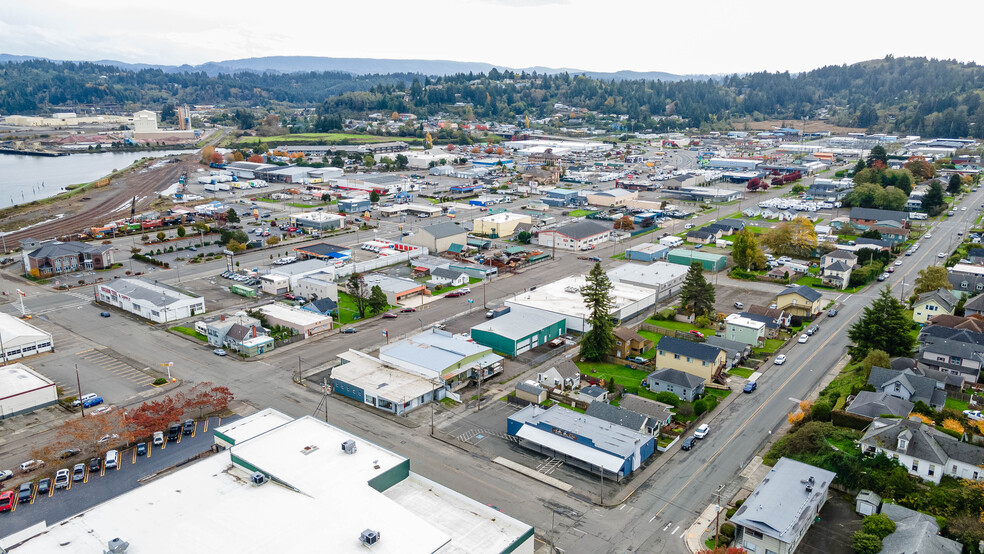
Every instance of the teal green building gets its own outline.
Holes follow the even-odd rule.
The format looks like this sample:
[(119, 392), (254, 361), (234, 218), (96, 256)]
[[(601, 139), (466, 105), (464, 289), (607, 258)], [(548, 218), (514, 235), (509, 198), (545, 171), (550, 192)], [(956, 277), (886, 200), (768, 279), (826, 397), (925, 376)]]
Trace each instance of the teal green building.
[(566, 320), (564, 316), (530, 308), (512, 307), (510, 312), (504, 315), (484, 322), (471, 328), (471, 339), (481, 345), (492, 348), (494, 352), (512, 357), (517, 356), (536, 347), (547, 343), (556, 338), (560, 337), (566, 333)]

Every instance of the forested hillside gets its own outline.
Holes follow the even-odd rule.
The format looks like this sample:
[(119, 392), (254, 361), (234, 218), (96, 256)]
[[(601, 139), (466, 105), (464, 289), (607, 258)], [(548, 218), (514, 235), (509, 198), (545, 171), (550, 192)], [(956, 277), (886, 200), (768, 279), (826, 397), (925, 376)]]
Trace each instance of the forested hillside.
[[(984, 111), (980, 107), (984, 86), (984, 68), (973, 64), (917, 58), (888, 58), (855, 64), (825, 67), (797, 75), (786, 73), (761, 73), (728, 76), (721, 80), (682, 81), (602, 80), (571, 74), (541, 75), (492, 70), (487, 74), (461, 74), (439, 78), (402, 74), (359, 76), (336, 72), (279, 74), (240, 73), (210, 77), (204, 73), (167, 73), (154, 69), (131, 71), (88, 63), (27, 62), (0, 64), (0, 113), (38, 113), (55, 106), (114, 103), (129, 107), (158, 107), (166, 103), (203, 103), (245, 107), (317, 107), (320, 114), (348, 116), (372, 111), (411, 112), (423, 117), (449, 111), (482, 120), (514, 121), (520, 117), (540, 118), (553, 114), (555, 102), (607, 114), (628, 114), (627, 130), (634, 131), (693, 127), (725, 129), (744, 119), (829, 119), (831, 123), (894, 133), (984, 138)], [(683, 121), (662, 117), (679, 116)]]

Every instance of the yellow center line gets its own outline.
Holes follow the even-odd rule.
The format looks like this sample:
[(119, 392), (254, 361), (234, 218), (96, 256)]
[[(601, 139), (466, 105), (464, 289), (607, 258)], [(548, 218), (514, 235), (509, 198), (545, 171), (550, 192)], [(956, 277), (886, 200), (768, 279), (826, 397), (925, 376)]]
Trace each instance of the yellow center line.
[(811, 360), (850, 322), (849, 319), (845, 319), (843, 323), (832, 333), (828, 337), (797, 369), (770, 395), (766, 401), (761, 403), (751, 415), (735, 430), (724, 444), (696, 471), (691, 476), (678, 491), (670, 499), (666, 501), (665, 505), (657, 511), (654, 517), (658, 517), (665, 508), (672, 504), (681, 493), (686, 490), (693, 481), (697, 478), (699, 473), (706, 469), (716, 458), (726, 448), (731, 444), (752, 421), (758, 413), (780, 393), (788, 383), (792, 381), (802, 370), (806, 368)]

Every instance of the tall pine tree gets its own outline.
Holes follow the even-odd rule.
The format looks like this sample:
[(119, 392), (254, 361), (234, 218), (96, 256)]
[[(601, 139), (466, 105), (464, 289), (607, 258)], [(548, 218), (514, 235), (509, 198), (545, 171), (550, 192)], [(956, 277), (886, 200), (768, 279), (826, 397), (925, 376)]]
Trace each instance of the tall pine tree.
[(581, 343), (581, 357), (586, 360), (593, 361), (599, 361), (609, 354), (615, 343), (611, 313), (614, 303), (611, 294), (613, 286), (611, 281), (603, 270), (600, 263), (596, 263), (587, 277), (587, 284), (582, 287), (580, 291), (585, 304), (590, 311), (589, 318), (591, 329), (584, 334)]
[(715, 300), (715, 291), (713, 285), (706, 280), (703, 274), (703, 266), (698, 262), (693, 262), (685, 278), (680, 294), (684, 307), (692, 309), (696, 317), (708, 314), (713, 310), (713, 304)]
[(914, 324), (904, 313), (905, 307), (891, 293), (890, 289), (886, 286), (882, 290), (878, 298), (864, 309), (862, 317), (850, 328), (848, 335), (862, 355), (875, 349), (881, 350), (893, 357), (902, 356), (911, 356), (917, 340), (909, 333)]

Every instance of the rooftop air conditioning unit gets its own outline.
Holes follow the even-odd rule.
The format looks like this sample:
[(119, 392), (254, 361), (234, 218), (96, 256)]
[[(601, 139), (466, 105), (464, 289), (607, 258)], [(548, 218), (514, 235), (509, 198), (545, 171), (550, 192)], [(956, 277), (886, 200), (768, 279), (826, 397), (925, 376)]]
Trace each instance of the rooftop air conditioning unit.
[(341, 444), (341, 448), (345, 453), (350, 454), (354, 454), (357, 450), (355, 441), (350, 439), (345, 441)]
[(263, 472), (255, 471), (250, 476), (250, 481), (254, 486), (258, 486), (264, 484), (267, 480), (266, 476)]
[(129, 543), (119, 538), (114, 538), (108, 542), (108, 548), (104, 552), (104, 554), (124, 554), (127, 550), (129, 546)]
[(370, 529), (366, 529), (361, 533), (360, 540), (363, 544), (371, 546), (380, 540), (380, 534), (378, 531), (374, 531)]

